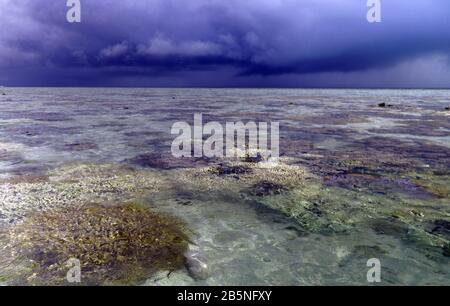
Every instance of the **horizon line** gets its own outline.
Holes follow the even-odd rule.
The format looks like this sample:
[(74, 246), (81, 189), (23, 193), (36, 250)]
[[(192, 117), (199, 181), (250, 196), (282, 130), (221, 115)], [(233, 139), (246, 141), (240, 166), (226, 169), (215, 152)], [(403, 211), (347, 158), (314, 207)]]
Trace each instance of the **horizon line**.
[(219, 87), (213, 86), (210, 87), (206, 86), (106, 86), (48, 86), (10, 86), (0, 85), (0, 89), (15, 88), (108, 88), (141, 89), (320, 89), (327, 90), (331, 89), (350, 90), (450, 90), (450, 87), (319, 87), (310, 86), (304, 87), (248, 87), (244, 86), (240, 87), (228, 86)]

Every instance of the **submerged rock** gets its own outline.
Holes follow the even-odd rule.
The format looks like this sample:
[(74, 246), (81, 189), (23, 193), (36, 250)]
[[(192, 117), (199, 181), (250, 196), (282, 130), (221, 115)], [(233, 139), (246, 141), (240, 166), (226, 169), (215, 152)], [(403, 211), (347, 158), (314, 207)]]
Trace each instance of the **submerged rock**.
[(443, 255), (447, 257), (450, 257), (450, 243), (447, 243), (443, 248)]
[(86, 141), (88, 142), (77, 142), (66, 144), (65, 144), (63, 148), (64, 150), (73, 151), (80, 151), (93, 150), (98, 149), (98, 147), (96, 143), (90, 142)]
[(280, 194), (287, 189), (283, 186), (269, 181), (261, 181), (252, 186), (250, 190), (250, 194), (260, 197), (261, 197)]
[(450, 221), (442, 220), (435, 220), (434, 223), (434, 228), (432, 229), (432, 233), (437, 234), (445, 235), (450, 237)]
[(150, 154), (142, 154), (135, 157), (131, 159), (125, 160), (124, 162), (146, 168), (166, 169), (170, 169), (171, 167), (167, 160), (163, 159), (160, 154), (152, 153), (148, 153)]
[(204, 157), (197, 158), (191, 157), (175, 158), (169, 153), (165, 155), (158, 153), (148, 153), (144, 154), (141, 154), (129, 159), (122, 161), (127, 164), (138, 166), (144, 168), (152, 168), (162, 170), (168, 170), (180, 168), (188, 168), (195, 167), (199, 165), (207, 165), (209, 161), (208, 158)]
[(262, 155), (258, 152), (255, 157), (248, 154), (245, 156), (244, 160), (245, 162), (254, 163), (258, 163), (263, 161), (264, 159)]
[(205, 280), (209, 277), (210, 273), (210, 270), (205, 257), (201, 252), (197, 251), (189, 251), (185, 253), (185, 266), (188, 271), (190, 276), (196, 280)]
[(355, 246), (353, 251), (352, 254), (358, 257), (363, 258), (378, 258), (387, 253), (387, 251), (376, 245), (372, 246), (366, 245), (357, 245), (359, 246)]
[(405, 236), (408, 232), (408, 228), (406, 224), (404, 224), (396, 219), (378, 219), (370, 222), (370, 225), (376, 234), (383, 235), (387, 235), (397, 237), (401, 237)]
[(213, 173), (219, 175), (235, 175), (246, 174), (251, 172), (251, 168), (241, 165), (228, 165), (220, 164), (220, 165), (211, 169), (211, 173)]

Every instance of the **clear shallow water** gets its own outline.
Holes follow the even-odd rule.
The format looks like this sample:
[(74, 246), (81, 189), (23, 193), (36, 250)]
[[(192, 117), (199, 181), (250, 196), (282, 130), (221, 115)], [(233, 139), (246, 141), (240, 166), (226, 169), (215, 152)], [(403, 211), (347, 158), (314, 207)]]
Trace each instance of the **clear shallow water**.
[[(194, 280), (184, 269), (173, 273), (162, 272), (149, 278), (145, 284), (202, 284), (215, 285), (366, 284), (366, 260), (373, 257), (381, 258), (383, 284), (448, 284), (450, 272), (445, 248), (449, 241), (450, 204), (448, 192), (449, 179), (450, 113), (444, 109), (450, 105), (450, 91), (408, 90), (328, 90), (218, 89), (85, 89), (7, 88), (5, 96), (0, 96), (0, 177), (5, 180), (26, 175), (46, 175), (49, 171), (74, 164), (122, 164), (144, 170), (151, 169), (164, 183), (160, 191), (139, 195), (139, 199), (154, 209), (169, 212), (185, 220), (196, 233), (195, 246), (207, 259), (211, 275), (205, 280)], [(195, 111), (203, 113), (204, 121), (280, 121), (280, 150), (289, 165), (303, 169), (314, 176), (314, 183), (290, 182), (289, 191), (276, 196), (250, 197), (248, 191), (259, 178), (259, 172), (246, 179), (197, 174), (191, 180), (183, 180), (190, 172), (217, 166), (221, 161), (201, 159), (179, 161), (170, 156), (171, 141), (170, 128), (175, 121), (192, 122)], [(16, 198), (7, 194), (11, 188), (3, 188), (2, 206), (14, 207)], [(2, 221), (5, 227), (18, 221), (10, 211), (2, 210)], [(205, 188), (202, 180), (206, 177), (219, 188)], [(381, 108), (377, 105), (382, 102), (393, 106)]]

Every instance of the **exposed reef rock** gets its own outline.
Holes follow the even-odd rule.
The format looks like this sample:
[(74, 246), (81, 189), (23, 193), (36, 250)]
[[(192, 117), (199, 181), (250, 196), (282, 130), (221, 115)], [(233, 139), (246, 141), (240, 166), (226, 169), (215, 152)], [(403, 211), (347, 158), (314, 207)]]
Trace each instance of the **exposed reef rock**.
[(194, 191), (211, 191), (213, 190), (226, 192), (233, 191), (240, 191), (264, 181), (282, 186), (285, 188), (304, 185), (315, 177), (302, 167), (289, 165), (280, 161), (281, 163), (266, 161), (258, 163), (234, 162), (222, 163), (215, 166), (177, 171), (178, 175), (175, 176), (179, 186), (184, 189)]

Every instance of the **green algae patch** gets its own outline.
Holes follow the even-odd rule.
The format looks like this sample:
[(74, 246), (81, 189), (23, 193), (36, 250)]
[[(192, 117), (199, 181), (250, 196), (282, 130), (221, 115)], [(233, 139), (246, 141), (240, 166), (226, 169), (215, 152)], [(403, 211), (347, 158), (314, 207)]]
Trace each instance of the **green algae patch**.
[(116, 206), (94, 205), (89, 205), (36, 213), (29, 215), (24, 222), (17, 224), (9, 230), (12, 252), (16, 257), (29, 259), (33, 268), (31, 274), (24, 277), (27, 284), (41, 284), (60, 285), (67, 284), (66, 275), (69, 269), (67, 265), (68, 261), (73, 259), (79, 260), (81, 271), (81, 285), (88, 284), (130, 284), (138, 282), (159, 271), (172, 271), (183, 267), (184, 254), (188, 249), (188, 235), (185, 225), (180, 220), (164, 214), (156, 213), (142, 206), (131, 204), (125, 204)]

